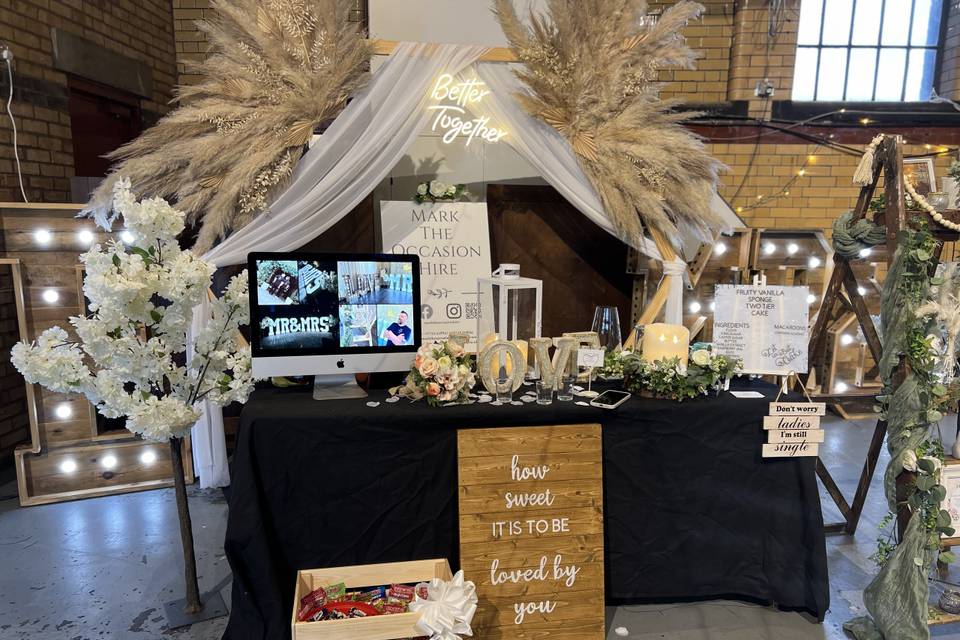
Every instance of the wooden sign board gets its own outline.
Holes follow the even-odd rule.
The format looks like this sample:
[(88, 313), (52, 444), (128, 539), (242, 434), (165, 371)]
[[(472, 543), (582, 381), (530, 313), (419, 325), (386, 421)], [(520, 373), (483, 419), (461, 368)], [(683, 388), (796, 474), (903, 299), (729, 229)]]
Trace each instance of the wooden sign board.
[(802, 402), (772, 402), (770, 405), (770, 416), (796, 415), (821, 416), (826, 416), (826, 403)]
[(779, 429), (798, 430), (814, 430), (820, 428), (820, 416), (765, 416), (763, 424), (765, 430)]
[(815, 457), (819, 455), (819, 443), (824, 442), (824, 433), (820, 428), (820, 417), (826, 414), (826, 404), (810, 402), (771, 402), (770, 407), (770, 415), (764, 417), (763, 426), (768, 435), (767, 444), (762, 445), (762, 458), (796, 457)]
[(820, 443), (824, 442), (825, 434), (824, 430), (773, 430), (769, 432), (768, 443), (795, 442), (803, 442)]
[(790, 443), (777, 443), (763, 444), (762, 457), (766, 458), (777, 457), (814, 457), (818, 456), (819, 444), (801, 441)]
[(492, 640), (605, 640), (604, 559), (601, 426), (593, 424), (561, 426), (462, 430), (458, 432), (459, 499), (461, 569), (477, 585), (478, 608), (472, 624), (474, 637)]

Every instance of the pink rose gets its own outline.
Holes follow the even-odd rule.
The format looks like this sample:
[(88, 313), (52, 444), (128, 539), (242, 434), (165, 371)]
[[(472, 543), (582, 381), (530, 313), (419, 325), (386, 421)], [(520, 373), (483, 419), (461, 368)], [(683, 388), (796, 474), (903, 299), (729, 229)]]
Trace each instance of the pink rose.
[(424, 378), (428, 378), (436, 374), (439, 370), (439, 364), (435, 358), (427, 357), (422, 359), (418, 367), (419, 372)]
[(440, 385), (434, 382), (432, 382), (427, 385), (427, 395), (432, 396), (438, 396), (441, 390)]

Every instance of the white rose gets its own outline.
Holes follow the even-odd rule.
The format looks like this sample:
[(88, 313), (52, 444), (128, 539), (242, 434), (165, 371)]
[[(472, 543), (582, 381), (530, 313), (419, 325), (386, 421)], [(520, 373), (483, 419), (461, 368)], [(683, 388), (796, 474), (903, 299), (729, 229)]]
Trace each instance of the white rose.
[(449, 369), (452, 365), (452, 359), (448, 356), (444, 355), (439, 358), (438, 361), (439, 366), (444, 369)]
[(450, 185), (447, 190), (446, 195), (449, 196), (454, 196), (456, 193), (456, 186), (452, 185)]
[(428, 190), (427, 184), (426, 183), (422, 183), (418, 185), (417, 190), (417, 194), (423, 196), (427, 194)]
[(463, 345), (449, 340), (446, 344), (446, 349), (451, 355), (455, 357), (461, 357), (464, 353), (464, 349)]
[(711, 357), (710, 352), (705, 349), (699, 349), (691, 353), (691, 359), (696, 365), (701, 366), (707, 366), (710, 362)]
[(448, 187), (443, 183), (439, 181), (430, 181), (429, 191), (431, 195), (438, 198), (444, 196)]
[(903, 460), (902, 465), (905, 470), (913, 472), (917, 472), (917, 456), (915, 452), (911, 450), (907, 450), (903, 455), (902, 460)]

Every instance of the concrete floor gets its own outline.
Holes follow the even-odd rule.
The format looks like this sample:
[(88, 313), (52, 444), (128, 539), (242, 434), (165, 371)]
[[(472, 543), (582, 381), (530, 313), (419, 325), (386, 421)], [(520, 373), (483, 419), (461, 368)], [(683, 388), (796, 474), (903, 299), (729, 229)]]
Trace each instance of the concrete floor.
[[(225, 617), (174, 631), (167, 629), (161, 603), (181, 595), (180, 556), (175, 507), (171, 489), (22, 509), (17, 506), (14, 483), (0, 483), (0, 640), (71, 640), (187, 638), (201, 640), (219, 639), (226, 621)], [(804, 615), (738, 602), (718, 601), (694, 604), (611, 607), (607, 612), (609, 638), (692, 640), (840, 640), (843, 622), (863, 612), (862, 593), (875, 571), (868, 557), (875, 549), (876, 525), (887, 511), (877, 473), (856, 536), (828, 536), (827, 544), (831, 583), (831, 608), (822, 626)], [(220, 491), (190, 490), (201, 590), (218, 590), (229, 605), (231, 572), (222, 551), (227, 507)], [(826, 421), (826, 443), (821, 449), (822, 458), (847, 496), (852, 496), (875, 421), (871, 420), (842, 421), (834, 418)], [(935, 629), (934, 638), (960, 640), (960, 625)], [(822, 494), (825, 521), (839, 521), (839, 515), (828, 495)], [(952, 441), (954, 419), (953, 415), (945, 420), (944, 434)], [(885, 450), (877, 471), (882, 471), (888, 461)], [(618, 626), (627, 630), (625, 637), (616, 633)]]

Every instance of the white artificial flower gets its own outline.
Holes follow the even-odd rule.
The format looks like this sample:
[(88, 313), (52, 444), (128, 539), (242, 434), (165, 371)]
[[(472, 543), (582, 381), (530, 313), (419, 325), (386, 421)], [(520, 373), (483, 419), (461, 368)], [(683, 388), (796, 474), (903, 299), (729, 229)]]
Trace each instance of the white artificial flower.
[(447, 189), (447, 185), (439, 181), (431, 181), (429, 187), (429, 191), (432, 196), (436, 198), (443, 197), (446, 193)]
[(417, 190), (417, 194), (421, 196), (425, 196), (428, 192), (428, 188), (427, 183), (422, 183), (418, 185)]
[(446, 195), (450, 197), (457, 195), (456, 194), (457, 189), (455, 185), (451, 185), (447, 187)]
[(694, 363), (701, 367), (706, 366), (710, 363), (711, 358), (709, 350), (703, 349), (699, 349), (692, 352), (690, 358)]
[(127, 416), (127, 428), (131, 431), (151, 440), (163, 441), (186, 435), (199, 417), (199, 412), (178, 398), (167, 396), (159, 398), (155, 396), (150, 396), (135, 404)]
[(56, 326), (43, 331), (34, 344), (19, 342), (11, 348), (11, 362), (23, 375), (27, 382), (38, 383), (54, 392), (63, 393), (83, 391), (92, 373), (84, 362), (83, 352), (76, 344), (71, 342), (66, 331)]
[(912, 450), (907, 450), (902, 457), (902, 466), (905, 470), (913, 472), (917, 472), (917, 463), (918, 459), (916, 453)]
[(175, 238), (183, 229), (184, 215), (159, 198), (136, 201), (128, 180), (120, 178), (114, 188), (114, 206), (137, 241), (130, 247), (115, 241), (93, 247), (80, 257), (85, 266), (84, 290), (90, 315), (70, 318), (78, 340), (59, 327), (46, 330), (34, 343), (19, 343), (11, 349), (11, 361), (29, 382), (37, 382), (56, 392), (82, 392), (106, 418), (127, 418), (127, 428), (150, 439), (163, 440), (186, 434), (199, 415), (196, 405), (205, 399), (220, 404), (246, 400), (253, 388), (250, 349), (237, 346), (238, 327), (249, 322), (247, 279), (239, 275), (231, 280), (222, 296), (211, 302), (212, 316), (196, 335), (193, 353), (186, 353), (186, 334), (194, 307), (205, 299), (215, 267), (180, 247)]

